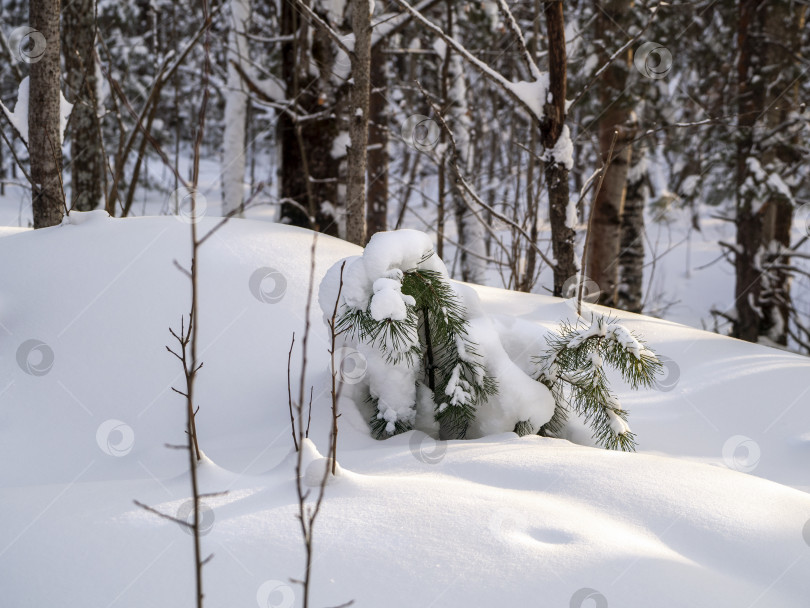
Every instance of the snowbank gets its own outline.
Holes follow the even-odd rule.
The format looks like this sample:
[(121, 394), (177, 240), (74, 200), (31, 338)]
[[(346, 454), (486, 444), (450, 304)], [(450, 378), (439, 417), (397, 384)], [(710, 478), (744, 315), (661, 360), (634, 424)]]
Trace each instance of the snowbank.
[[(330, 485), (315, 532), (314, 605), (335, 605), (353, 599), (358, 606), (568, 606), (584, 598), (628, 608), (703, 606), (737, 608), (744, 605), (803, 608), (810, 591), (806, 568), (810, 547), (810, 500), (806, 468), (810, 445), (806, 359), (650, 318), (622, 314), (623, 324), (641, 333), (656, 351), (670, 357), (669, 374), (656, 391), (618, 394), (630, 411), (642, 454), (622, 454), (573, 445), (566, 441), (503, 434), (472, 441), (437, 442), (416, 430), (381, 442), (370, 439), (365, 418), (345, 399), (342, 404), (338, 482)], [(6, 336), (0, 343), (0, 460), (0, 583), (7, 606), (176, 606), (193, 604), (192, 538), (180, 527), (135, 507), (133, 498), (172, 514), (187, 512), (189, 493), (185, 454), (164, 446), (183, 442), (183, 402), (170, 388), (179, 382), (179, 367), (164, 348), (188, 307), (189, 286), (172, 262), (189, 263), (188, 226), (171, 217), (118, 220), (96, 216), (82, 222), (0, 238), (0, 282), (0, 320)], [(215, 556), (205, 568), (204, 589), (208, 606), (299, 605), (303, 554), (295, 500), (286, 389), (286, 359), (293, 330), (299, 346), (304, 323), (312, 233), (278, 225), (234, 219), (205, 244), (201, 259), (199, 430), (202, 447), (210, 458), (199, 471), (203, 492), (229, 491), (205, 501), (203, 551)], [(478, 329), (497, 335), (505, 353), (521, 370), (546, 330), (572, 310), (556, 299), (476, 287), (488, 324)], [(307, 381), (315, 387), (311, 441), (324, 454), (329, 421), (327, 336), (314, 301)], [(316, 281), (338, 260), (360, 252), (356, 247), (320, 236)], [(217, 220), (203, 219), (198, 227), (209, 230)], [(297, 350), (292, 372), (300, 371)]]

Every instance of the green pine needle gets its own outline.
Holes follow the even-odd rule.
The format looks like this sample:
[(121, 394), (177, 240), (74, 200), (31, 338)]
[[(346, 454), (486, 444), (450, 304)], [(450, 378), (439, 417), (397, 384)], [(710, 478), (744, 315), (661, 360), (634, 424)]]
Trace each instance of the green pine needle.
[(606, 448), (634, 452), (636, 445), (635, 436), (629, 429), (618, 432), (617, 427), (626, 429), (627, 415), (610, 389), (604, 368), (607, 364), (617, 370), (632, 389), (649, 388), (654, 385), (656, 375), (663, 371), (663, 366), (643, 341), (610, 318), (595, 317), (590, 327), (564, 322), (557, 333), (547, 338), (548, 351), (534, 360), (541, 367), (537, 379), (549, 388), (555, 401), (555, 411), (550, 421), (540, 429), (539, 434), (546, 436), (559, 436), (571, 409), (584, 418), (591, 428), (596, 442)]
[[(401, 292), (414, 298), (416, 305), (407, 305), (406, 319), (398, 321), (387, 319), (378, 322), (369, 314), (370, 298), (365, 309), (343, 308), (337, 325), (338, 331), (344, 332), (352, 339), (370, 344), (382, 352), (388, 364), (398, 364), (403, 361), (410, 366), (422, 365), (422, 381), (433, 389), (436, 420), (440, 422), (444, 430), (453, 438), (464, 438), (480, 404), (497, 393), (497, 382), (486, 372), (476, 345), (468, 337), (469, 322), (465, 319), (466, 310), (447, 279), (439, 272), (416, 268), (403, 273)], [(387, 422), (376, 414), (370, 422), (375, 437), (384, 438), (390, 435), (387, 430)], [(410, 426), (396, 420), (393, 435), (410, 430)], [(375, 408), (379, 412), (378, 402), (374, 401)]]

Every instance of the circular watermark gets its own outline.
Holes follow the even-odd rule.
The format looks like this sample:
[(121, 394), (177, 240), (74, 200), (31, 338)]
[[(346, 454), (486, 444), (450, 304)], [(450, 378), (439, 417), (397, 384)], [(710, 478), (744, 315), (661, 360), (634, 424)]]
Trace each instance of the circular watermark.
[(523, 513), (511, 508), (502, 508), (495, 511), (490, 517), (488, 523), (488, 528), (495, 536), (502, 537), (507, 536), (515, 532), (525, 530), (528, 526), (528, 517)]
[(253, 272), (249, 280), (249, 288), (254, 297), (260, 302), (274, 304), (280, 302), (285, 296), (287, 289), (287, 278), (282, 272), (274, 268), (268, 267), (262, 267)]
[(198, 189), (181, 187), (171, 193), (169, 201), (170, 209), (177, 219), (183, 223), (187, 224), (198, 223), (207, 214), (207, 199)]
[(33, 64), (39, 62), (45, 54), (47, 44), (44, 35), (37, 30), (29, 26), (21, 26), (12, 31), (8, 39), (9, 48), (15, 60), (29, 64)]
[(602, 292), (597, 283), (588, 277), (578, 273), (568, 278), (563, 284), (562, 289), (562, 296), (567, 306), (576, 312), (578, 309), (578, 302), (581, 294), (582, 307), (585, 308), (597, 303)]
[(805, 542), (809, 547), (810, 545), (810, 519), (808, 519), (805, 523), (802, 530), (802, 535)]
[(123, 457), (130, 453), (134, 446), (135, 440), (135, 434), (132, 428), (124, 422), (116, 419), (108, 419), (100, 424), (96, 433), (96, 440), (99, 447), (105, 454), (116, 457)]
[(440, 129), (437, 123), (428, 117), (420, 114), (416, 114), (408, 117), (402, 126), (401, 132), (403, 140), (410, 146), (422, 152), (427, 152), (435, 148), (439, 141), (440, 137)]
[(797, 209), (795, 213), (795, 217), (799, 219), (803, 224), (803, 231), (806, 236), (810, 236), (810, 203), (806, 203)]
[(416, 459), (423, 463), (432, 465), (440, 463), (445, 457), (447, 450), (447, 442), (439, 439), (436, 439), (421, 431), (415, 430), (411, 435), (409, 442), (409, 447), (412, 454)]
[(603, 594), (596, 590), (591, 588), (581, 588), (574, 593), (571, 598), (569, 604), (569, 608), (608, 608), (608, 603), (606, 598)]
[(634, 53), (633, 59), (636, 69), (644, 76), (651, 79), (660, 79), (665, 77), (672, 68), (673, 60), (671, 52), (665, 47), (655, 42), (648, 41), (639, 46)]
[(727, 440), (723, 446), (722, 453), (725, 464), (731, 469), (741, 472), (748, 473), (754, 470), (757, 466), (760, 460), (761, 452), (759, 445), (751, 438), (743, 435), (735, 435)]
[(672, 359), (663, 355), (657, 355), (657, 359), (662, 365), (662, 374), (656, 376), (653, 382), (653, 388), (663, 392), (668, 392), (674, 389), (678, 383), (680, 376), (680, 369), (678, 364)]
[[(352, 60), (351, 56), (338, 46), (335, 56), (334, 63), (334, 69), (342, 72), (351, 70), (352, 66)], [(353, 49), (355, 41), (353, 35), (340, 36), (340, 40), (343, 45), (350, 50)]]
[[(366, 357), (356, 349), (349, 347), (341, 347), (335, 351), (334, 359), (335, 367), (335, 375), (337, 380), (343, 383), (350, 384), (356, 384), (362, 381), (366, 374), (368, 367), (368, 363)], [(331, 360), (329, 364), (330, 374), (332, 373)]]
[(260, 608), (291, 608), (295, 600), (295, 595), (291, 587), (281, 581), (275, 580), (267, 580), (259, 588), (256, 596), (257, 602)]
[(52, 369), (55, 358), (54, 352), (51, 347), (41, 340), (33, 339), (29, 339), (20, 344), (16, 352), (16, 360), (21, 370), (27, 374), (34, 376), (44, 376)]
[[(214, 525), (215, 515), (213, 509), (201, 500), (198, 504), (198, 527), (200, 536), (207, 535), (212, 529)], [(193, 535), (194, 513), (194, 503), (193, 499), (189, 499), (181, 504), (176, 514), (176, 519), (186, 523), (187, 525), (177, 524), (188, 534)]]

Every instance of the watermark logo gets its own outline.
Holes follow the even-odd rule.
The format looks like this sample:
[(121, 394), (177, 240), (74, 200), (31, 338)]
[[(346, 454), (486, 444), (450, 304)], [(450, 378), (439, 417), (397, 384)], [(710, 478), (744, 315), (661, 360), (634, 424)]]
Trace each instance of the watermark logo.
[(16, 352), (16, 360), (21, 370), (27, 374), (34, 376), (43, 376), (47, 374), (53, 366), (55, 358), (54, 351), (45, 343), (40, 340), (34, 339), (30, 339), (20, 344)]
[(45, 54), (47, 44), (44, 35), (37, 30), (29, 26), (22, 26), (13, 30), (8, 39), (9, 48), (15, 60), (23, 63), (32, 64), (39, 62)]
[(736, 471), (747, 473), (752, 472), (757, 466), (760, 460), (761, 452), (759, 445), (752, 439), (743, 435), (735, 435), (727, 440), (724, 444), (722, 451), (723, 459), (727, 467)]
[(96, 440), (99, 447), (105, 454), (116, 457), (123, 457), (130, 453), (134, 446), (135, 440), (135, 434), (132, 428), (124, 422), (116, 419), (109, 419), (101, 423), (97, 429), (96, 436)]
[(597, 303), (602, 292), (597, 283), (588, 277), (578, 273), (570, 277), (563, 283), (562, 290), (562, 295), (567, 306), (576, 312), (578, 309), (578, 302), (581, 294), (582, 309), (586, 309), (592, 305)]
[(488, 523), (488, 528), (494, 535), (502, 538), (517, 532), (525, 530), (528, 526), (528, 517), (523, 513), (511, 508), (501, 508), (494, 512), (490, 517)]
[(440, 463), (445, 457), (447, 450), (447, 442), (434, 438), (423, 432), (416, 430), (411, 435), (409, 442), (409, 447), (412, 454), (416, 459), (423, 463), (432, 465)]
[(436, 122), (426, 116), (420, 114), (416, 114), (408, 117), (402, 127), (401, 131), (402, 137), (406, 144), (422, 152), (427, 152), (435, 148), (439, 141), (440, 137), (440, 129)]
[(663, 355), (657, 355), (657, 358), (662, 365), (663, 375), (657, 375), (653, 383), (653, 388), (663, 392), (668, 392), (674, 389), (678, 383), (680, 376), (680, 369), (677, 363), (672, 359)]
[(645, 42), (635, 51), (633, 59), (636, 68), (643, 76), (653, 79), (660, 79), (665, 77), (670, 71), (672, 67), (673, 61), (671, 52), (665, 47), (655, 42)]
[(800, 218), (799, 221), (803, 222), (803, 231), (806, 236), (810, 236), (810, 203), (806, 203), (797, 209), (795, 213), (795, 217)]
[(603, 594), (596, 590), (591, 588), (581, 588), (573, 594), (569, 603), (569, 608), (608, 608), (608, 603), (606, 598)]
[(277, 269), (269, 267), (262, 267), (253, 272), (249, 280), (249, 287), (250, 291), (257, 300), (263, 303), (275, 304), (281, 301), (284, 297), (286, 293), (288, 284), (286, 276)]
[[(334, 66), (335, 70), (340, 74), (351, 70), (352, 66), (351, 56), (346, 53), (342, 48), (338, 47), (335, 55)], [(341, 43), (350, 50), (353, 49), (355, 41), (353, 35), (340, 36)]]
[[(214, 526), (215, 516), (213, 509), (203, 502), (201, 500), (198, 504), (198, 527), (200, 536), (208, 535)], [(176, 514), (176, 518), (181, 522), (185, 522), (188, 525), (178, 525), (188, 534), (193, 535), (194, 513), (194, 503), (193, 499), (189, 499), (181, 504)]]
[(170, 208), (177, 219), (183, 223), (188, 224), (197, 223), (204, 218), (207, 212), (207, 199), (198, 189), (182, 187), (171, 193), (169, 201)]
[(295, 594), (289, 585), (277, 580), (269, 580), (262, 583), (257, 592), (257, 603), (260, 608), (291, 608), (295, 600)]
[[(349, 347), (341, 347), (335, 351), (334, 361), (335, 363), (335, 375), (337, 380), (343, 383), (350, 384), (356, 384), (362, 381), (366, 374), (368, 367), (368, 363), (366, 357), (356, 349)], [(330, 360), (330, 373), (332, 373)]]

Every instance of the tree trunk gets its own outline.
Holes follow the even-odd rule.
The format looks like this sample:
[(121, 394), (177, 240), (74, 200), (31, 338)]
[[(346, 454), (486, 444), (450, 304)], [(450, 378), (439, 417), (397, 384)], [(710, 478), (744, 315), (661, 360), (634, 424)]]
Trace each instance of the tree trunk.
[[(599, 303), (613, 307), (617, 306), (617, 293), (619, 274), (619, 259), (621, 248), (621, 228), (627, 188), (627, 177), (632, 150), (631, 144), (634, 134), (632, 123), (632, 98), (625, 92), (630, 60), (629, 52), (625, 58), (615, 60), (599, 79), (599, 100), (605, 109), (599, 120), (599, 140), (602, 162), (610, 164), (594, 201), (593, 220), (590, 227), (589, 246), (586, 255), (588, 277), (598, 285), (600, 290)], [(609, 45), (622, 36), (622, 31), (618, 24), (627, 21), (625, 16), (630, 7), (630, 0), (613, 0), (602, 3), (597, 19), (597, 27), (602, 36), (600, 63), (607, 61), (611, 54)], [(617, 133), (614, 156), (610, 161), (607, 157), (615, 133)]]
[(287, 112), (280, 112), (277, 124), (277, 136), (281, 150), (280, 176), (281, 222), (293, 225), (315, 229), (334, 236), (338, 235), (338, 226), (332, 211), (339, 204), (337, 186), (339, 161), (332, 156), (332, 149), (338, 130), (337, 121), (325, 111), (324, 105), (335, 101), (325, 96), (332, 91), (322, 90), (317, 80), (307, 68), (312, 60), (328, 68), (334, 60), (329, 40), (321, 31), (310, 31), (291, 0), (281, 0), (281, 31), (283, 39), (281, 44), (282, 74), (287, 100), (296, 100), (299, 113), (306, 115), (319, 114), (319, 117), (297, 123)]
[(644, 234), (644, 210), (649, 196), (648, 179), (646, 169), (646, 150), (641, 144), (631, 153), (631, 164), (627, 179), (627, 190), (621, 225), (621, 252), (619, 258), (620, 274), (617, 307), (632, 312), (641, 313), (643, 301)]
[(347, 213), (346, 237), (349, 242), (363, 246), (366, 242), (365, 189), (369, 115), (371, 31), (370, 7), (369, 0), (352, 0), (352, 27), (355, 37), (354, 56), (352, 60), (352, 73), (353, 83), (351, 91), (350, 113), (349, 120), (351, 144), (348, 153), (346, 209)]
[[(785, 271), (770, 266), (789, 264), (789, 259), (779, 253), (790, 245), (790, 228), (792, 220), (792, 200), (780, 190), (771, 186), (771, 181), (797, 160), (791, 136), (777, 128), (787, 120), (790, 105), (787, 91), (794, 79), (795, 61), (793, 54), (797, 47), (804, 9), (784, 3), (762, 3), (750, 0), (742, 0), (739, 6), (738, 37), (739, 137), (737, 150), (736, 205), (737, 235), (735, 257), (735, 297), (736, 313), (732, 332), (735, 337), (754, 342), (764, 335), (777, 344), (787, 344), (788, 317), (790, 308), (789, 277)], [(781, 96), (785, 103), (778, 103)]]
[[(541, 139), (545, 150), (552, 150), (562, 134), (565, 120), (565, 101), (567, 81), (567, 61), (563, 5), (562, 1), (546, 1), (544, 6), (549, 44), (549, 90), (552, 100), (544, 105), (544, 119), (541, 124)], [(549, 199), (549, 212), (552, 236), (552, 248), (555, 262), (553, 295), (561, 297), (563, 285), (567, 279), (577, 274), (574, 246), (575, 230), (566, 224), (567, 208), (569, 200), (568, 167), (552, 159), (546, 164), (545, 173)]]
[(29, 151), (31, 168), (34, 229), (60, 224), (64, 214), (65, 203), (61, 177), (62, 163), (60, 117), (60, 43), (59, 28), (60, 0), (31, 0), (29, 10), (30, 26), (39, 32), (45, 39), (46, 47), (40, 60), (32, 62), (30, 68), (30, 94), (28, 124), (29, 128)]
[(388, 192), (388, 146), (386, 89), (387, 85), (386, 62), (383, 43), (377, 43), (371, 52), (371, 93), (369, 107), (369, 116), (368, 183), (367, 238), (378, 232), (387, 230)]
[[(469, 207), (458, 188), (454, 187), (452, 191), (455, 210), (458, 243), (460, 248), (459, 257), (462, 281), (482, 284), (486, 281), (486, 260), (485, 231), (481, 222)], [(473, 171), (473, 160), (474, 150), (471, 131), (473, 127), (469, 113), (465, 72), (461, 57), (454, 53), (449, 60), (449, 82), (448, 97), (449, 111), (457, 155), (455, 161), (462, 170), (464, 175), (471, 175)]]
[(241, 213), (244, 200), (246, 120), (248, 97), (244, 84), (237, 69), (231, 62), (244, 65), (248, 57), (248, 44), (246, 34), (249, 25), (250, 13), (250, 0), (231, 0), (230, 4), (231, 16), (227, 54), (228, 59), (225, 108), (224, 113), (223, 153), (222, 160), (223, 215), (231, 213)]
[(71, 152), (71, 207), (81, 211), (89, 211), (99, 206), (102, 194), (101, 186), (103, 177), (103, 159), (97, 110), (97, 89), (98, 83), (94, 52), (96, 28), (95, 21), (95, 0), (74, 0), (66, 5), (63, 12), (63, 43), (68, 93), (68, 100), (74, 105), (70, 122)]

